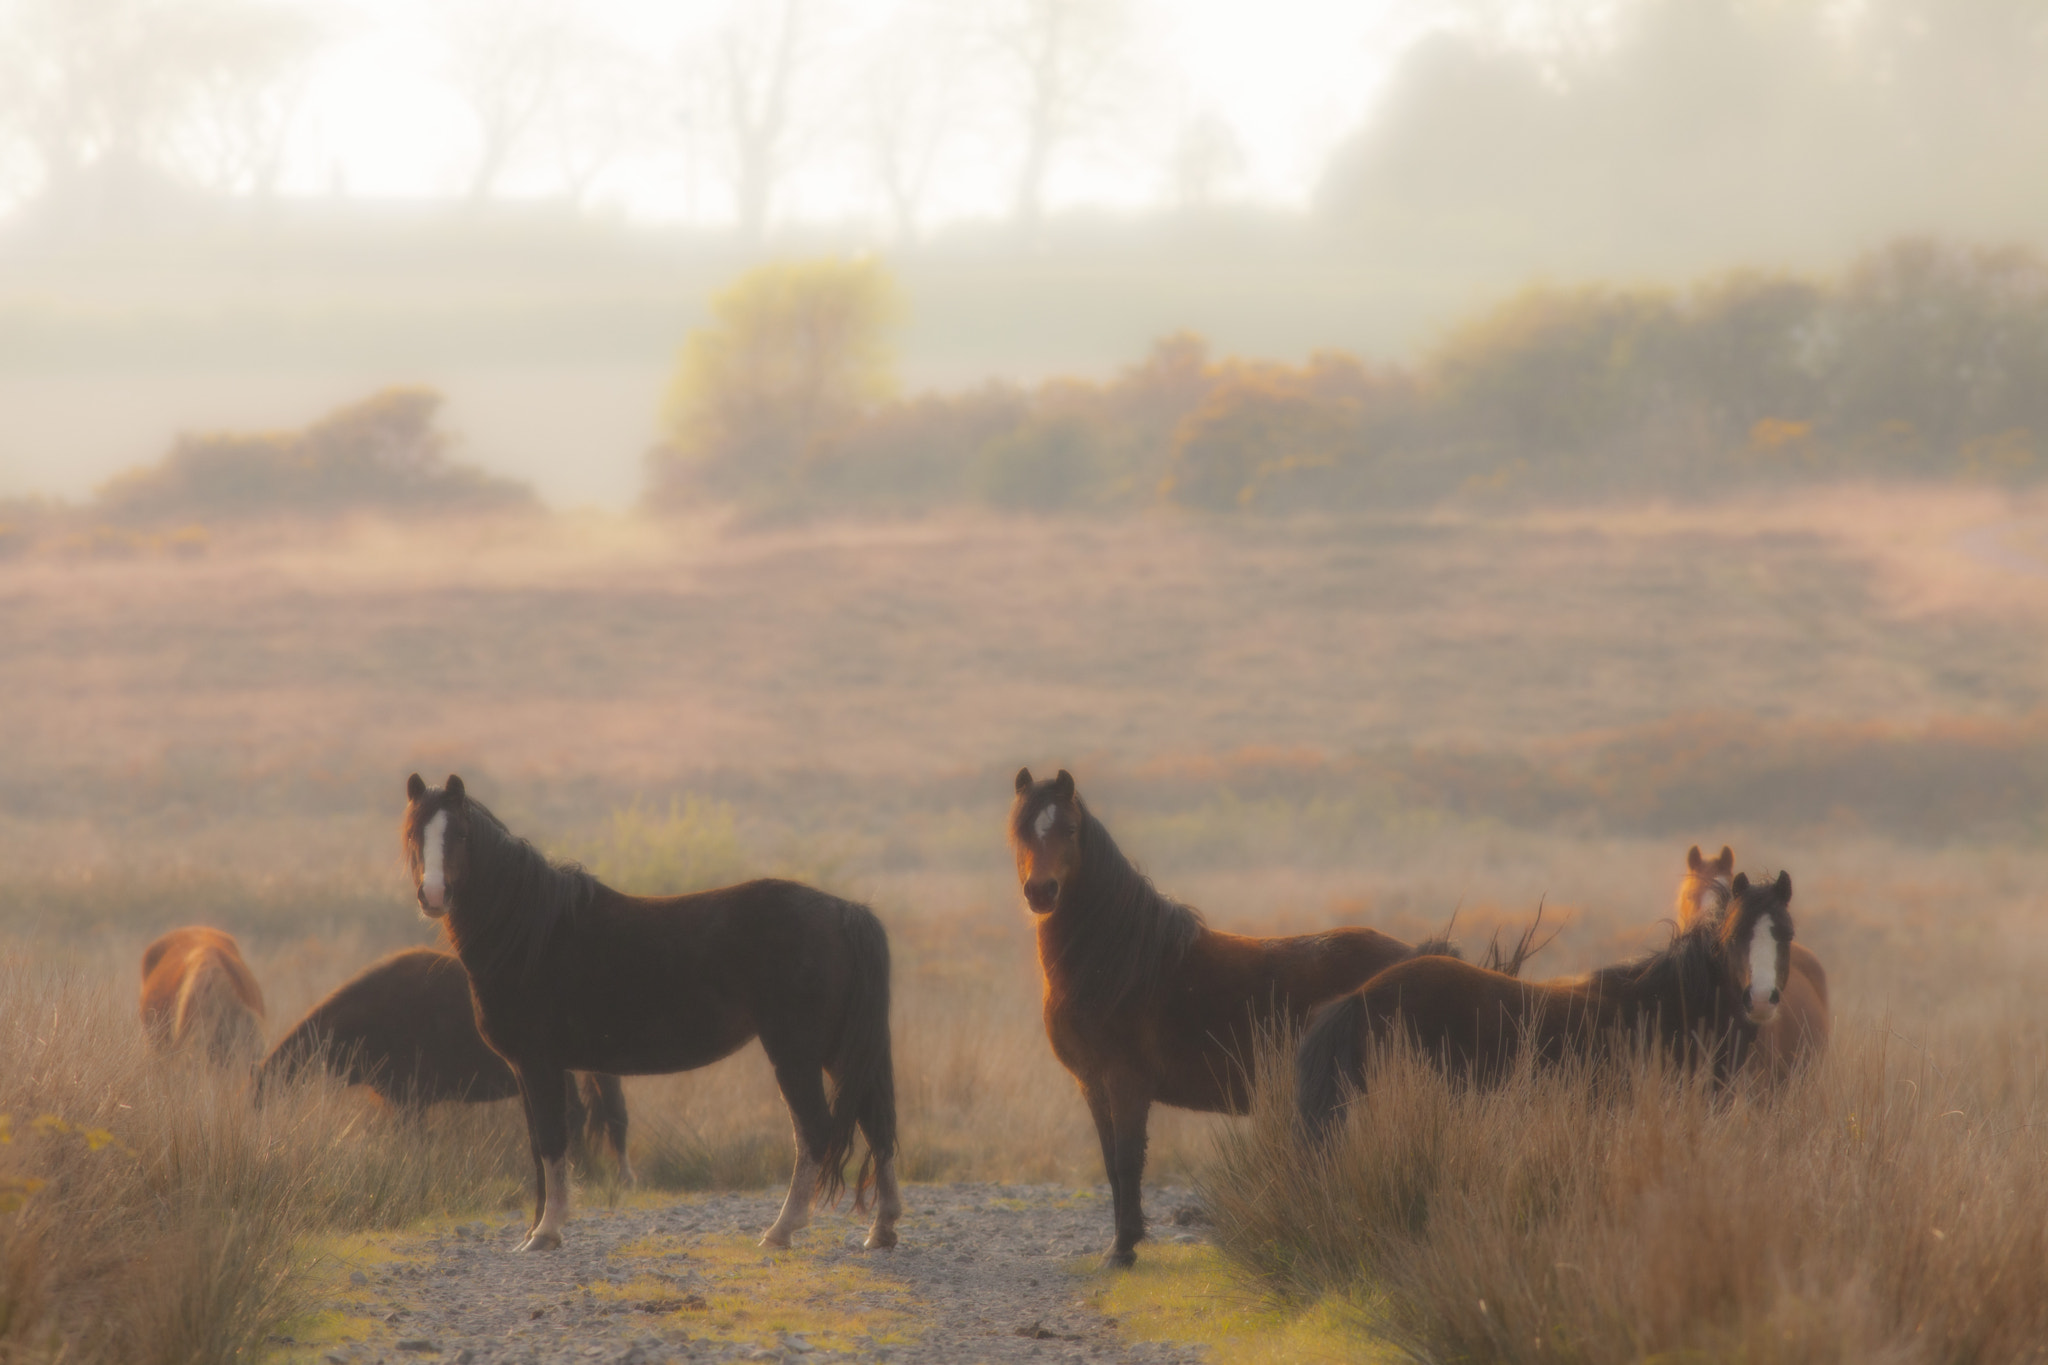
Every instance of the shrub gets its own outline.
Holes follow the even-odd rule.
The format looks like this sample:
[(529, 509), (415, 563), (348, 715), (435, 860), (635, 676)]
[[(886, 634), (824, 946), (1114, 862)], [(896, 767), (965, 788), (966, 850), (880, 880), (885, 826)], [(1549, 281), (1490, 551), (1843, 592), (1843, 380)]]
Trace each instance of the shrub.
[(900, 311), (895, 286), (887, 271), (874, 260), (825, 259), (765, 265), (742, 276), (711, 302), (712, 322), (689, 335), (664, 406), (664, 444), (649, 455), (649, 500), (658, 507), (679, 505), (698, 492), (741, 499), (788, 487), (805, 463), (821, 455), (832, 438), (893, 391), (893, 357), (888, 337)]
[(320, 517), (367, 509), (396, 513), (502, 510), (535, 506), (535, 496), (527, 486), (447, 460), (448, 437), (434, 426), (442, 395), (427, 389), (393, 387), (335, 412), (303, 430), (252, 434), (220, 433), (181, 436), (163, 462), (118, 475), (101, 488), (94, 501), (104, 516), (124, 522), (196, 521), (251, 518), (280, 514)]

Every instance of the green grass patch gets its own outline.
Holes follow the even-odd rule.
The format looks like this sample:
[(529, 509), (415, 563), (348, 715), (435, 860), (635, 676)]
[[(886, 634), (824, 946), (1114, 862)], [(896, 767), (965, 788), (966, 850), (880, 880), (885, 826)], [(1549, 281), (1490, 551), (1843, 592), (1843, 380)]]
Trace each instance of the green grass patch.
[(1209, 1245), (1148, 1246), (1142, 1247), (1137, 1265), (1129, 1271), (1094, 1272), (1092, 1260), (1075, 1262), (1097, 1281), (1088, 1294), (1092, 1303), (1116, 1324), (1119, 1334), (1129, 1340), (1198, 1343), (1210, 1348), (1211, 1358), (1226, 1365), (1293, 1365), (1316, 1361), (1398, 1361), (1407, 1358), (1374, 1338), (1364, 1311), (1356, 1303), (1330, 1297), (1308, 1306), (1290, 1305), (1257, 1291), (1235, 1272), (1219, 1250)]
[(688, 1321), (692, 1333), (730, 1344), (775, 1347), (785, 1338), (800, 1338), (813, 1349), (850, 1352), (912, 1342), (918, 1335), (919, 1301), (904, 1287), (873, 1272), (862, 1260), (832, 1254), (863, 1225), (850, 1218), (827, 1214), (816, 1219), (801, 1245), (789, 1251), (763, 1251), (749, 1234), (650, 1235), (614, 1249), (611, 1262), (639, 1261), (641, 1274), (623, 1284), (590, 1286), (596, 1296), (677, 1303), (667, 1316)]

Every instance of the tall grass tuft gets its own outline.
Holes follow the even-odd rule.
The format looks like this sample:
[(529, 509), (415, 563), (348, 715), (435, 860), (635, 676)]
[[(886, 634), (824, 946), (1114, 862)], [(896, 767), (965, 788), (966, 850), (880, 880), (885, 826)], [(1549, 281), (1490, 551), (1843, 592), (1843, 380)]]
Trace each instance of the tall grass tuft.
[(1604, 1070), (1524, 1071), (1490, 1093), (1453, 1087), (1407, 1049), (1385, 1054), (1328, 1147), (1307, 1146), (1294, 1126), (1291, 1066), (1279, 1045), (1267, 1049), (1252, 1122), (1222, 1131), (1201, 1184), (1227, 1255), (1284, 1297), (1349, 1301), (1365, 1329), (1418, 1359), (1528, 1361), (1708, 1358), (1750, 1362), (2024, 1360), (2048, 1357), (2048, 1142), (2030, 1123), (2048, 1099), (2048, 1040), (1980, 1035), (1944, 1067), (1882, 1026), (1843, 1029), (1832, 1056), (1781, 1093), (1720, 1093), (1648, 1056)]
[(174, 1365), (253, 1356), (276, 1326), (299, 1310), (306, 1236), (326, 1230), (400, 1225), (432, 1212), (467, 1210), (516, 1197), (525, 1165), (519, 1133), (498, 1114), (448, 1109), (419, 1124), (395, 1122), (334, 1085), (293, 1088), (256, 1109), (242, 1074), (209, 1070), (193, 1059), (166, 1060), (146, 1051), (128, 996), (65, 968), (0, 962), (0, 1361), (106, 1361)]

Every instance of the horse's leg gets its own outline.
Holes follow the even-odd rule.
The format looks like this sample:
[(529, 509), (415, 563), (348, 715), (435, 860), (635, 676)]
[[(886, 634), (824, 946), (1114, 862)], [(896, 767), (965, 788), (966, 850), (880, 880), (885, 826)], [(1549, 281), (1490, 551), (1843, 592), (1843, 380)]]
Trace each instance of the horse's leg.
[(529, 1099), (525, 1082), (515, 1074), (515, 1083), (517, 1084), (528, 1135), (534, 1173), (535, 1205), (527, 1236), (529, 1240), (544, 1215), (545, 1187), (544, 1167), (534, 1121), (534, 1109)]
[(875, 1172), (877, 1207), (875, 1220), (862, 1246), (869, 1250), (893, 1248), (897, 1243), (896, 1225), (903, 1210), (895, 1169), (894, 1156), (877, 1159)]
[(528, 1105), (535, 1152), (542, 1166), (544, 1195), (541, 1216), (520, 1250), (553, 1250), (561, 1245), (561, 1229), (566, 1218), (568, 1196), (566, 1151), (567, 1139), (565, 1071), (553, 1065), (519, 1069), (521, 1086)]
[(1140, 1088), (1113, 1091), (1111, 1108), (1114, 1125), (1114, 1166), (1117, 1174), (1113, 1182), (1116, 1237), (1104, 1263), (1105, 1267), (1125, 1268), (1135, 1264), (1135, 1244), (1146, 1236), (1141, 1187), (1146, 1154), (1150, 1096)]
[(791, 1235), (808, 1224), (820, 1172), (819, 1152), (825, 1147), (829, 1131), (830, 1111), (825, 1098), (822, 1069), (813, 1065), (776, 1066), (777, 1081), (790, 1111), (796, 1147), (795, 1167), (785, 1203), (775, 1223), (762, 1235), (761, 1246), (789, 1248)]
[(620, 1077), (607, 1073), (596, 1073), (592, 1076), (596, 1099), (591, 1108), (597, 1116), (616, 1158), (620, 1181), (630, 1188), (638, 1183), (628, 1152), (628, 1113)]
[(1115, 1143), (1115, 1128), (1112, 1108), (1107, 1090), (1099, 1083), (1083, 1082), (1083, 1093), (1098, 1134), (1106, 1177), (1109, 1183), (1113, 1210), (1120, 1207), (1120, 1184)]

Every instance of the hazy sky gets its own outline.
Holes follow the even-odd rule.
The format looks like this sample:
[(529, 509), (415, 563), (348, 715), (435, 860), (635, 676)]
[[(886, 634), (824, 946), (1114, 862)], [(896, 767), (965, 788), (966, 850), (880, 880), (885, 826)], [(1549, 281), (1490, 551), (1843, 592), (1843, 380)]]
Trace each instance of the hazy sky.
[[(1128, 206), (1156, 203), (1169, 192), (1175, 141), (1190, 121), (1204, 115), (1226, 127), (1237, 148), (1219, 191), (1229, 197), (1285, 205), (1304, 204), (1330, 148), (1357, 125), (1404, 43), (1424, 24), (1432, 7), (1403, 0), (1137, 0), (1125, 9), (1123, 64), (1102, 94), (1093, 137), (1077, 138), (1048, 189), (1052, 203)], [(333, 36), (316, 70), (297, 122), (287, 188), (306, 194), (339, 187), (361, 197), (447, 194), (476, 155), (476, 122), (445, 82), (445, 20), (415, 0), (331, 0), (321, 8)], [(641, 59), (655, 82), (634, 116), (656, 126), (667, 144), (622, 155), (598, 177), (591, 199), (647, 218), (716, 217), (724, 210), (717, 168), (691, 169), (682, 75), (734, 8), (720, 0), (585, 0), (576, 9), (593, 30)], [(796, 160), (777, 216), (840, 221), (876, 212), (873, 183), (853, 167), (855, 109), (813, 109), (795, 137)], [(967, 117), (940, 152), (926, 211), (931, 219), (1002, 215), (1012, 189), (995, 90), (969, 88), (953, 96), (982, 117)], [(811, 12), (807, 69), (830, 103), (857, 104), (849, 70), (900, 32), (924, 29), (944, 11), (909, 0), (842, 0)], [(500, 193), (546, 193), (555, 186), (549, 168), (531, 162), (506, 174)]]

